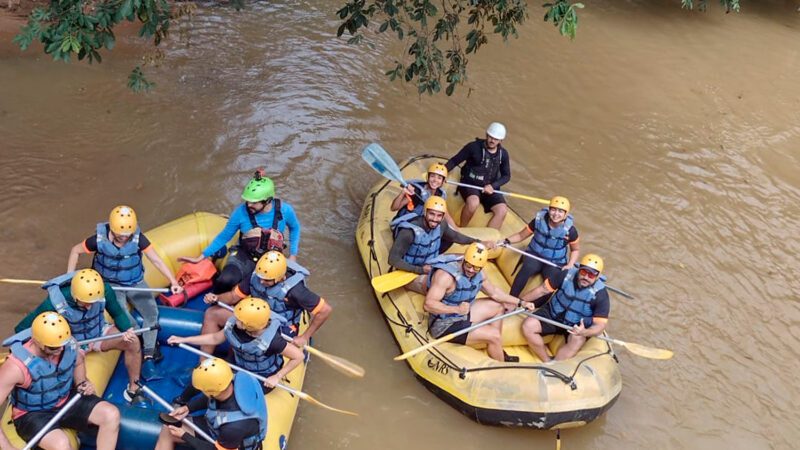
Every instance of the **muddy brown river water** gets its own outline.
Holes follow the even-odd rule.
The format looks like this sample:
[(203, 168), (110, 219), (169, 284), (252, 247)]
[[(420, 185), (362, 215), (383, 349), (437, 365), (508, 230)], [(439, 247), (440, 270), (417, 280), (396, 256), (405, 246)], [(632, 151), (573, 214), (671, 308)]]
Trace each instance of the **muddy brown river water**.
[[(345, 379), (322, 364), (312, 364), (305, 388), (328, 403), (360, 411), (356, 419), (301, 405), (290, 443), (290, 449), (552, 449), (554, 433), (479, 426), (429, 394), (404, 365), (391, 360), (398, 350), (378, 310), (352, 236), (366, 191), (379, 178), (358, 158), (361, 147), (377, 140), (398, 160), (422, 152), (451, 155), (495, 119), (508, 125), (506, 145), (512, 156), (512, 180), (506, 189), (536, 196), (567, 195), (572, 202), (584, 249), (603, 254), (612, 283), (637, 295), (637, 301), (614, 296), (609, 333), (621, 339), (675, 350), (671, 361), (651, 361), (620, 351), (624, 387), (618, 402), (605, 416), (587, 426), (562, 433), (563, 449), (735, 449), (796, 448), (800, 439), (797, 370), (800, 353), (800, 312), (797, 283), (800, 224), (800, 16), (795, 2), (743, 2), (743, 13), (724, 15), (714, 1), (705, 15), (681, 10), (678, 1), (589, 2), (582, 13), (578, 38), (571, 43), (539, 20), (538, 3), (520, 37), (506, 45), (494, 42), (470, 62), (470, 96), (464, 88), (453, 97), (418, 98), (413, 87), (390, 83), (382, 74), (399, 50), (389, 42), (377, 39), (375, 48), (351, 47), (336, 38), (335, 2), (306, 0), (253, 5), (246, 13), (204, 6), (195, 18), (190, 47), (172, 42), (164, 65), (149, 72), (159, 87), (148, 96), (129, 93), (124, 81), (142, 53), (131, 36), (100, 65), (56, 64), (33, 51), (21, 53), (1, 34), (0, 55), (0, 277), (47, 278), (63, 272), (70, 246), (84, 238), (116, 203), (134, 205), (145, 230), (197, 209), (227, 214), (237, 202), (249, 171), (262, 164), (276, 181), (280, 196), (295, 206), (303, 226), (300, 259), (314, 272), (309, 284), (333, 303), (335, 314), (318, 335), (320, 349), (355, 360), (368, 370), (364, 381)], [(42, 298), (36, 287), (2, 286), (0, 329), (4, 335)], [(539, 206), (511, 199), (511, 206), (528, 217)]]

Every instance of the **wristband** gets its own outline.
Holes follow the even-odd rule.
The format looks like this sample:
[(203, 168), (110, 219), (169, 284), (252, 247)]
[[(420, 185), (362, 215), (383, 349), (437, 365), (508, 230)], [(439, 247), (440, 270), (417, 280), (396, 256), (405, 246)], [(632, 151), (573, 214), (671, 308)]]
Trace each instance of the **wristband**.
[(511, 243), (509, 239), (507, 238), (506, 237), (503, 241), (503, 244), (506, 245), (510, 245)]
[(523, 304), (523, 300), (520, 299), (517, 306), (519, 308), (520, 306), (521, 308)]

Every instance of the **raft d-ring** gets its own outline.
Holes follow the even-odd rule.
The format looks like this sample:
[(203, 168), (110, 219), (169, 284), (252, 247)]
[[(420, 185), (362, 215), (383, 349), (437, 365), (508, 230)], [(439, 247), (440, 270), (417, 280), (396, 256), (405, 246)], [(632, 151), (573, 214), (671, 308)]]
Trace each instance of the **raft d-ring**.
[(467, 371), (466, 368), (462, 368), (459, 372), (459, 378), (463, 380), (466, 378)]
[(577, 389), (577, 386), (574, 380), (575, 379), (570, 379), (569, 385), (571, 389), (573, 391)]

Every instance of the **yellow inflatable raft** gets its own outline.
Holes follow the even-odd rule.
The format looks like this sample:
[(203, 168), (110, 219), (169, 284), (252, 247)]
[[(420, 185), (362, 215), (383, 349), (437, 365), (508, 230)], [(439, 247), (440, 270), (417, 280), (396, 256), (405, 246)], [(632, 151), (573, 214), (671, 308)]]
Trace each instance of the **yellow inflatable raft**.
[[(503, 340), (506, 353), (520, 357), (520, 363), (500, 363), (488, 357), (484, 349), (447, 343), (409, 358), (407, 363), (421, 382), (437, 396), (467, 416), (480, 423), (495, 425), (558, 429), (580, 426), (592, 421), (613, 405), (620, 393), (622, 385), (617, 359), (610, 345), (598, 339), (589, 339), (575, 358), (545, 365), (530, 352), (521, 333), (522, 317), (514, 316), (503, 322)], [(382, 180), (369, 190), (356, 232), (356, 241), (368, 274), (372, 278), (389, 272), (388, 255), (394, 239), (388, 225), (396, 213), (389, 210), (391, 202), (400, 192), (399, 184)], [(422, 295), (400, 288), (382, 295), (376, 292), (376, 296), (385, 318), (402, 352), (410, 351), (432, 340), (427, 329), (427, 314), (422, 307), (424, 299)], [(520, 256), (508, 250), (496, 250), (495, 259), (484, 270), (491, 282), (508, 292), (514, 269)], [(510, 209), (501, 230), (471, 228), (461, 229), (465, 234), (483, 239), (495, 239), (513, 234), (523, 228), (527, 222)], [(427, 168), (432, 162), (442, 162), (442, 158), (421, 155), (400, 164), (405, 180), (423, 179)], [(463, 200), (455, 194), (452, 185), (446, 185), (448, 209), (454, 218), (459, 218)], [(487, 225), (489, 216), (479, 207), (469, 226), (478, 227)], [(563, 343), (563, 337), (545, 338), (553, 353)], [(464, 246), (454, 245), (447, 253), (463, 252)], [(542, 282), (539, 276), (530, 281), (526, 290)], [(457, 182), (459, 176), (456, 168), (448, 178)], [(531, 204), (529, 216), (542, 206)], [(516, 245), (521, 250), (527, 245), (527, 241)]]
[[(175, 274), (181, 263), (177, 261), (177, 257), (198, 255), (225, 225), (227, 218), (219, 215), (203, 212), (190, 214), (167, 223), (145, 233), (152, 243), (153, 247)], [(285, 448), (297, 410), (299, 398), (281, 389), (276, 389), (266, 396), (268, 411), (268, 432), (263, 444), (263, 450), (280, 450)], [(100, 396), (104, 394), (119, 359), (119, 351), (111, 351), (102, 353), (94, 352), (87, 355), (87, 374)], [(21, 449), (26, 444), (18, 435), (10, 419), (11, 409), (8, 405), (2, 415), (2, 429), (13, 445)], [(145, 257), (145, 279), (151, 287), (168, 287), (169, 283)], [(307, 364), (303, 364), (290, 373), (285, 381), (286, 385), (298, 390), (302, 390)], [(137, 409), (127, 406), (121, 406), (123, 424), (117, 448), (130, 448), (122, 438), (125, 432), (126, 408), (132, 410)], [(69, 432), (74, 444), (78, 442), (74, 432)], [(308, 320), (302, 320), (301, 329), (307, 326)], [(33, 296), (38, 299), (43, 294), (34, 292)], [(133, 442), (142, 442), (139, 438)], [(135, 411), (129, 415), (136, 416)], [(159, 335), (160, 340), (166, 337)], [(219, 260), (218, 267), (223, 264)], [(138, 430), (128, 430), (134, 433)]]

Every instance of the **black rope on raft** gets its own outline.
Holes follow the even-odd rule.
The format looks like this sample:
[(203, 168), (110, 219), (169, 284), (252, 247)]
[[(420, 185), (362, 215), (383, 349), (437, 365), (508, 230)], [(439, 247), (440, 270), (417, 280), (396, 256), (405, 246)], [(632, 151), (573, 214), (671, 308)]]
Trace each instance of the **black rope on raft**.
[(540, 365), (526, 366), (528, 365), (509, 365), (507, 366), (496, 366), (472, 368), (467, 368), (463, 369), (464, 373), (477, 372), (495, 370), (538, 370), (544, 372), (544, 375), (559, 379), (566, 384), (573, 386), (574, 378), (549, 367)]
[(587, 357), (578, 362), (571, 376), (573, 379), (581, 365), (592, 359), (606, 355), (610, 355), (614, 356), (612, 352), (610, 350), (606, 350), (608, 351), (590, 356)]

